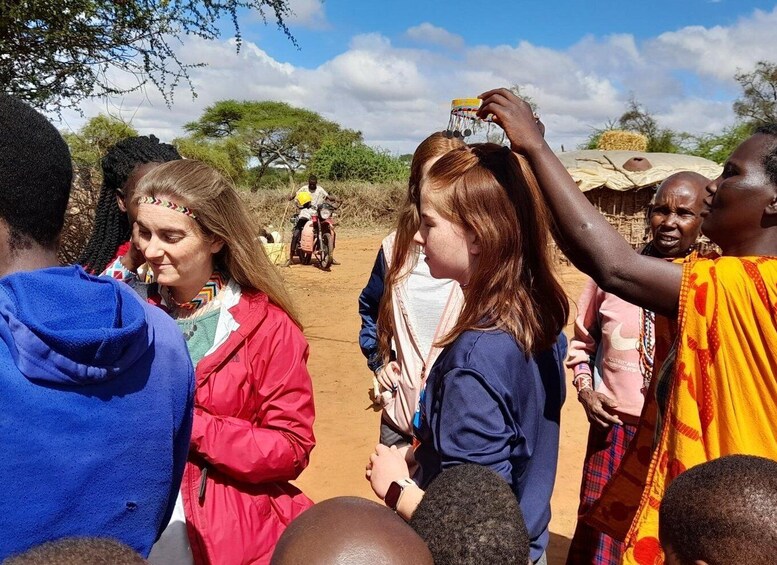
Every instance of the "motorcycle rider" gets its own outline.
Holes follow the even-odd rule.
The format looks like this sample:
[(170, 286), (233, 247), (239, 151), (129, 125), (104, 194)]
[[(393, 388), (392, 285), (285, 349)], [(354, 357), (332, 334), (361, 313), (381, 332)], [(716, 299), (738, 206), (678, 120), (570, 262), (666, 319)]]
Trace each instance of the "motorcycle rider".
[[(302, 231), (305, 225), (311, 218), (312, 214), (316, 212), (320, 206), (326, 202), (339, 203), (337, 199), (329, 194), (322, 186), (318, 185), (316, 175), (311, 174), (308, 179), (308, 183), (302, 186), (288, 197), (288, 200), (295, 200), (298, 210), (297, 218), (292, 233), (289, 255), (289, 258), (284, 266), (290, 266), (300, 239)], [(333, 266), (340, 264), (333, 256), (332, 261)]]

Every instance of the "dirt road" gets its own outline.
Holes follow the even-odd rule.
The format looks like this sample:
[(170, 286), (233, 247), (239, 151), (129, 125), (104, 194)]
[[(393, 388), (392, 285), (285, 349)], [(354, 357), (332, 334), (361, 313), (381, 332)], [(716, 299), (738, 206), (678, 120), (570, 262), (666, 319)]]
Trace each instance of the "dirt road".
[[(372, 378), (358, 345), (359, 318), (357, 311), (357, 299), (371, 271), (383, 235), (339, 235), (336, 257), (342, 263), (326, 273), (312, 266), (295, 265), (282, 272), (298, 304), (302, 305), (302, 319), (311, 349), (309, 365), (314, 384), (317, 418), (315, 428), (317, 443), (310, 464), (296, 483), (315, 502), (341, 495), (353, 495), (376, 499), (364, 477), (364, 466), (378, 439), (379, 413), (372, 408), (368, 395)], [(578, 403), (570, 383), (562, 416), (560, 458), (552, 504), (551, 543), (548, 554), (550, 564), (563, 563), (575, 523), (580, 478), (588, 427), (582, 408)], [(574, 301), (579, 294), (585, 278), (570, 266), (559, 270), (568, 293)]]

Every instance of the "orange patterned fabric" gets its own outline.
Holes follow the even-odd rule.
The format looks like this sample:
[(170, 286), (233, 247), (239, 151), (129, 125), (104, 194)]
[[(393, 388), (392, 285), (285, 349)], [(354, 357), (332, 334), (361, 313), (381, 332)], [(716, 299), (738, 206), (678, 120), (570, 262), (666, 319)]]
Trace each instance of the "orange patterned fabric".
[(658, 539), (658, 509), (666, 487), (678, 474), (691, 467), (728, 454), (753, 454), (777, 460), (777, 258), (755, 257), (724, 257), (715, 260), (703, 259), (688, 263), (684, 267), (678, 321), (679, 334), (670, 395), (663, 427), (656, 449), (652, 450), (653, 433), (649, 426), (655, 421), (656, 402), (646, 402), (642, 424), (628, 457), (597, 506), (585, 520), (616, 537), (623, 537), (626, 523), (631, 522), (627, 534), (623, 563), (631, 565), (654, 565), (664, 563)]

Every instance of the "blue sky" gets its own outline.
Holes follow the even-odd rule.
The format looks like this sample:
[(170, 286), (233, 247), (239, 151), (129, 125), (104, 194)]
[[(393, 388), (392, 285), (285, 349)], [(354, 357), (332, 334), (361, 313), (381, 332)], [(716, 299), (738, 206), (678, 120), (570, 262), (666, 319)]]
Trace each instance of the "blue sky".
[(273, 28), (251, 25), (246, 28), (247, 35), (261, 37), (262, 46), (271, 55), (294, 64), (309, 67), (318, 65), (346, 49), (351, 36), (378, 31), (401, 44), (413, 44), (402, 37), (408, 28), (428, 22), (460, 36), (470, 45), (513, 45), (521, 41), (556, 49), (566, 48), (588, 35), (599, 36), (627, 33), (640, 40), (688, 26), (726, 26), (757, 9), (771, 11), (775, 5), (774, 1), (734, 0), (660, 0), (648, 2), (547, 0), (543, 1), (492, 1), (484, 4), (489, 10), (472, 10), (473, 2), (433, 0), (398, 0), (390, 1), (368, 0), (327, 0), (323, 3), (327, 26), (293, 26), (293, 32), (300, 45), (299, 51)]
[[(209, 63), (191, 74), (198, 96), (193, 100), (185, 85), (178, 90), (173, 108), (167, 108), (154, 90), (114, 99), (89, 101), (81, 106), (87, 117), (105, 111), (131, 121), (142, 133), (155, 133), (166, 140), (182, 134), (182, 125), (198, 116), (207, 105), (224, 98), (280, 100), (317, 111), (345, 126), (362, 131), (367, 142), (399, 154), (409, 152), (429, 133), (445, 127), (450, 99), (475, 95), (489, 88), (518, 84), (537, 102), (548, 129), (548, 139), (556, 148), (577, 146), (597, 127), (620, 115), (633, 95), (657, 117), (660, 125), (695, 134), (718, 131), (734, 122), (731, 104), (740, 91), (733, 74), (752, 68), (759, 59), (777, 61), (777, 3), (752, 0), (689, 0), (642, 2), (548, 0), (477, 3), (486, 9), (471, 9), (473, 3), (433, 0), (379, 2), (368, 0), (289, 0), (296, 14), (288, 23), (300, 46), (297, 50), (278, 29), (249, 14), (241, 19), (245, 47), (236, 54), (228, 21), (223, 23), (227, 34), (217, 43), (187, 37), (179, 51), (184, 60)], [(63, 127), (76, 129), (84, 118), (67, 113)], [(116, 76), (116, 82), (129, 84), (133, 78)]]

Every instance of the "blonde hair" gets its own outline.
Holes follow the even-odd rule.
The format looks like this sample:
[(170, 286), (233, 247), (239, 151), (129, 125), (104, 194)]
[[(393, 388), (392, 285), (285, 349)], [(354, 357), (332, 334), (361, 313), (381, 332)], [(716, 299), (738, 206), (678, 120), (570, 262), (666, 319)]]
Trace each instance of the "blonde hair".
[(224, 242), (223, 248), (216, 256), (216, 266), (221, 269), (242, 288), (251, 289), (265, 293), (271, 302), (286, 312), (300, 328), (301, 325), (292, 301), (275, 266), (271, 263), (257, 237), (248, 209), (232, 184), (213, 168), (197, 160), (179, 160), (160, 165), (142, 177), (136, 188), (134, 196), (136, 200), (146, 197), (168, 199), (179, 205), (189, 207), (196, 216), (196, 223), (205, 235), (217, 237)]
[(442, 216), (472, 232), (480, 247), (479, 261), (467, 285), (465, 304), (457, 323), (438, 345), (444, 346), (454, 341), (462, 332), (473, 329), (501, 329), (512, 335), (527, 354), (540, 352), (552, 346), (566, 323), (569, 308), (567, 298), (553, 271), (548, 244), (551, 226), (550, 216), (535, 178), (526, 160), (508, 149), (494, 144), (478, 144), (452, 150), (441, 157), (429, 170), (424, 188), (428, 193), (431, 206)]
[(438, 131), (421, 142), (415, 151), (411, 162), (409, 183), (405, 201), (399, 211), (391, 260), (384, 278), (384, 290), (381, 298), (377, 323), (377, 332), (379, 351), (384, 364), (390, 360), (391, 346), (394, 330), (392, 320), (394, 286), (398, 284), (412, 272), (417, 263), (419, 246), (412, 240), (420, 224), (420, 219), (418, 209), (420, 201), (420, 185), (422, 180), (424, 167), (433, 159), (440, 157), (449, 151), (465, 145), (459, 138), (448, 138)]

